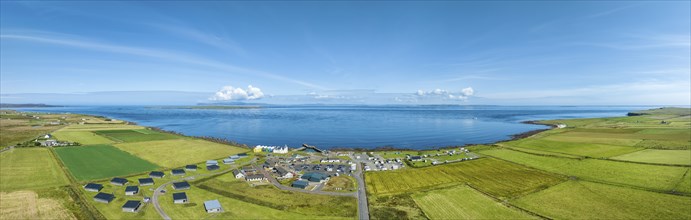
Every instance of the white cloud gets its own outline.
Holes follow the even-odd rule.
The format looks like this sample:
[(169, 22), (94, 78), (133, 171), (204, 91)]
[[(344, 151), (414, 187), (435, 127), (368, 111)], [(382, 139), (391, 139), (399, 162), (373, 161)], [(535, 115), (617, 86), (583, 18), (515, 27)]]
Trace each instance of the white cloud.
[(468, 88), (464, 88), (459, 92), (450, 92), (446, 90), (438, 88), (430, 91), (428, 91), (419, 90), (414, 94), (420, 97), (438, 97), (443, 99), (454, 100), (467, 100), (469, 97), (474, 95), (474, 91), (472, 87), (466, 87)]
[(238, 87), (228, 86), (224, 86), (222, 89), (215, 93), (216, 94), (212, 97), (208, 99), (212, 100), (221, 101), (235, 100), (239, 101), (240, 100), (254, 100), (263, 98), (264, 96), (263, 92), (259, 88), (249, 85), (246, 90)]

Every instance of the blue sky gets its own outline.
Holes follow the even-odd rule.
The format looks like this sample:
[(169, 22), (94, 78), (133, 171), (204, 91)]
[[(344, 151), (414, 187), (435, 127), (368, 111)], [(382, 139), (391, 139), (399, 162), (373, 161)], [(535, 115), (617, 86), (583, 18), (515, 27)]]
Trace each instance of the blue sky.
[(691, 5), (689, 1), (665, 2), (314, 2), (3, 2), (0, 11), (0, 97), (4, 103), (37, 102), (60, 104), (192, 104), (200, 102), (233, 101), (280, 103), (446, 104), (547, 104), (604, 105), (610, 104), (691, 105)]

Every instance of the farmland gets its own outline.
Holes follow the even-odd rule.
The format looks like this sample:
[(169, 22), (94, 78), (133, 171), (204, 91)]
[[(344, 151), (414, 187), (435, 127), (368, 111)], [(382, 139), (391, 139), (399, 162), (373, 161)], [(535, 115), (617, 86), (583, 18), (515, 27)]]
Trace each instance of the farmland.
[(639, 151), (628, 154), (618, 156), (611, 159), (630, 161), (641, 162), (649, 163), (668, 164), (691, 165), (691, 150), (665, 150), (648, 149)]
[(59, 140), (68, 140), (72, 142), (77, 142), (83, 145), (104, 144), (109, 144), (114, 143), (114, 141), (89, 131), (67, 131), (63, 130), (59, 130), (53, 133), (54, 137)]
[(120, 142), (132, 142), (151, 141), (160, 140), (175, 139), (180, 137), (172, 134), (163, 133), (146, 129), (138, 129), (136, 130), (98, 130), (93, 132), (97, 134), (102, 135), (110, 139)]
[[(37, 119), (24, 113), (19, 113), (15, 111), (1, 110), (0, 113), (0, 131), (0, 148), (17, 144), (35, 138), (40, 135), (45, 134), (63, 127), (60, 125), (46, 125), (44, 120)], [(37, 115), (36, 117), (45, 116), (43, 115)]]
[(226, 157), (235, 154), (250, 151), (248, 149), (221, 144), (199, 139), (185, 138), (178, 139), (142, 142), (124, 143), (115, 144), (116, 147), (146, 160), (156, 162), (159, 166), (171, 168), (182, 166), (188, 164), (194, 164), (205, 160)]
[(65, 208), (59, 199), (53, 198), (41, 198), (35, 191), (15, 191), (10, 193), (0, 192), (0, 219), (77, 219), (70, 211)]
[[(689, 169), (684, 167), (674, 167), (639, 164), (591, 159), (584, 159), (580, 160), (555, 157), (550, 157), (534, 155), (505, 149), (484, 150), (479, 153), (522, 164), (535, 168), (578, 178), (596, 181), (601, 181), (647, 188), (662, 191), (670, 191), (674, 189), (676, 184)], [(689, 192), (689, 186), (685, 189), (679, 188), (678, 191)]]
[(73, 176), (79, 181), (104, 178), (125, 175), (157, 169), (157, 166), (149, 162), (136, 157), (109, 145), (88, 145), (90, 146), (56, 148), (55, 151)]
[(10, 191), (20, 189), (31, 189), (58, 186), (68, 184), (68, 180), (64, 173), (51, 154), (49, 149), (43, 148), (18, 148), (9, 151), (0, 153), (0, 191)]
[(417, 204), (430, 219), (531, 219), (537, 218), (516, 209), (510, 208), (480, 193), (465, 185), (460, 185), (446, 189), (435, 190), (427, 192), (415, 193), (412, 197)]
[(512, 197), (525, 194), (541, 188), (545, 188), (561, 182), (563, 178), (537, 170), (491, 158), (481, 158), (481, 159), (445, 165), (414, 169), (408, 169), (386, 172), (374, 172), (366, 173), (366, 181), (368, 193), (373, 194), (395, 194), (436, 187), (441, 186), (467, 183), (484, 191), (493, 195), (503, 197)]
[(691, 218), (689, 210), (691, 206), (691, 197), (663, 194), (608, 185), (581, 181), (569, 181), (540, 192), (523, 197), (513, 202), (516, 205), (537, 212), (550, 218), (561, 219), (687, 219)]

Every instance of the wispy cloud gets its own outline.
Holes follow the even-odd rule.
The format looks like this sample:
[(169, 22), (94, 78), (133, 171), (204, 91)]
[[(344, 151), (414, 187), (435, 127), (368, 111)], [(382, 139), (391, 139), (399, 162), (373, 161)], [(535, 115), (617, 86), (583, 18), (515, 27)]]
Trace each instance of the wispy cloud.
[(634, 7), (640, 5), (640, 3), (636, 3), (636, 4), (627, 5), (619, 7), (614, 8), (607, 10), (591, 14), (585, 16), (583, 17), (589, 19), (606, 16), (617, 13), (626, 9)]
[(200, 43), (231, 51), (239, 55), (245, 56), (248, 53), (239, 44), (227, 36), (222, 37), (217, 35), (204, 32), (197, 29), (192, 28), (180, 25), (154, 24), (152, 22), (149, 26), (156, 28), (160, 30), (174, 34), (175, 36), (179, 36), (193, 40)]
[(261, 77), (300, 85), (315, 89), (326, 89), (326, 88), (315, 84), (271, 73), (218, 62), (213, 60), (179, 52), (137, 47), (123, 46), (114, 44), (98, 42), (81, 39), (77, 40), (24, 34), (0, 34), (0, 39), (11, 40), (19, 40), (58, 45), (67, 46), (78, 48), (114, 53), (126, 54), (147, 57), (161, 59), (169, 61), (184, 63), (202, 66), (216, 69), (233, 73), (248, 74)]

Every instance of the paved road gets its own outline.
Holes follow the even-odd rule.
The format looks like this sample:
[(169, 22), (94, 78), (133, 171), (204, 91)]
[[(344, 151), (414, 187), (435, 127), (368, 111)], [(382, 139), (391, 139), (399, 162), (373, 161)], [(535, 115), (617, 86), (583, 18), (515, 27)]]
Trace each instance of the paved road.
[(358, 168), (356, 172), (355, 173), (354, 177), (357, 181), (358, 188), (357, 195), (358, 202), (359, 218), (361, 220), (369, 220), (369, 214), (367, 197), (366, 192), (366, 186), (363, 177), (363, 167), (361, 163), (358, 163)]
[(264, 175), (265, 175), (270, 182), (279, 189), (284, 190), (300, 192), (314, 194), (322, 195), (339, 196), (346, 196), (357, 197), (357, 194), (353, 192), (351, 193), (328, 192), (326, 191), (313, 191), (297, 188), (286, 186), (281, 184), (267, 171), (259, 166), (255, 165), (255, 169), (259, 171)]

